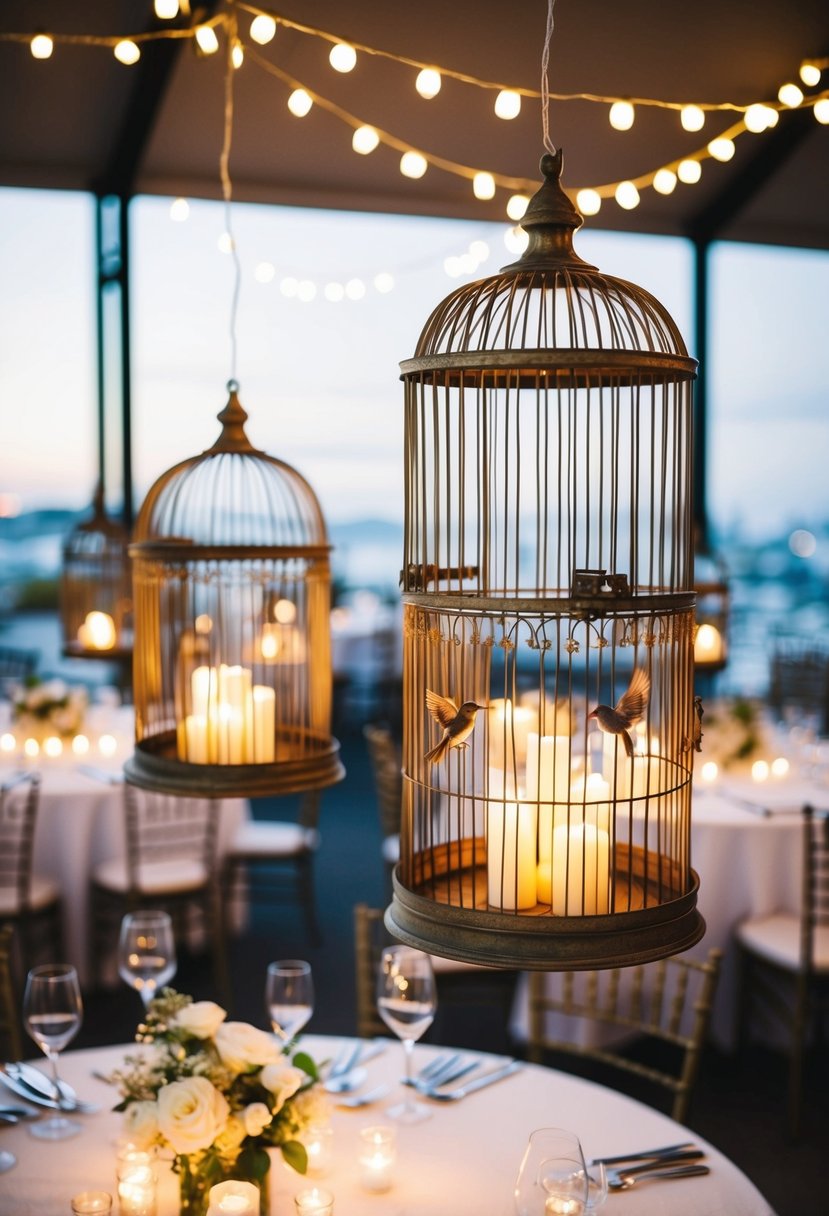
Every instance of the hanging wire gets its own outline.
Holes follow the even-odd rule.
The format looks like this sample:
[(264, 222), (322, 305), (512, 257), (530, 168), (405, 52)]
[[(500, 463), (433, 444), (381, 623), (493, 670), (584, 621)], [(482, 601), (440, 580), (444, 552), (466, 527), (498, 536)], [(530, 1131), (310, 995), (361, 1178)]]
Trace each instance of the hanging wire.
[(233, 82), (234, 78), (233, 51), (237, 41), (236, 13), (231, 11), (228, 31), (225, 76), (225, 99), (223, 144), (220, 160), (220, 172), (224, 204), (225, 226), (234, 266), (234, 284), (231, 302), (229, 329), (231, 351), (230, 382), (236, 383), (237, 353), (236, 323), (241, 283), (241, 265), (232, 226), (232, 184), (229, 171), (229, 161), (232, 144), (234, 107), (233, 102)]
[(549, 104), (550, 100), (549, 85), (549, 62), (550, 48), (554, 27), (554, 10), (555, 0), (548, 0), (546, 29), (541, 64), (541, 95), (543, 142), (545, 150), (554, 155), (556, 151), (549, 132)]

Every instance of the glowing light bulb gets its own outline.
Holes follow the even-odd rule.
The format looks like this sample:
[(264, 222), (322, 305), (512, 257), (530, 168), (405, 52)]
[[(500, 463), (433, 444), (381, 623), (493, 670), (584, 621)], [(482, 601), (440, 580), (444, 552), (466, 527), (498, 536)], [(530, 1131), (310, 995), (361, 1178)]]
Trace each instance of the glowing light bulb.
[(447, 275), (452, 278), (460, 276), (462, 272), (460, 258), (456, 256), (449, 256), (444, 259), (444, 270)]
[(601, 207), (601, 196), (593, 189), (586, 188), (578, 190), (576, 198), (576, 204), (580, 212), (584, 215), (594, 215), (598, 213)]
[(344, 286), (338, 282), (330, 282), (325, 285), (324, 292), (325, 299), (330, 302), (340, 302), (344, 299), (345, 293)]
[(366, 287), (364, 282), (358, 278), (352, 278), (345, 284), (345, 294), (349, 300), (356, 301), (363, 299), (366, 293)]
[(519, 115), (521, 108), (521, 95), (514, 90), (504, 89), (497, 94), (494, 105), (494, 111), (497, 117), (503, 120), (510, 120), (514, 119)]
[(489, 172), (481, 171), (476, 173), (473, 179), (473, 192), (476, 198), (480, 200), (488, 200), (494, 197), (496, 188), (493, 176)]
[(266, 45), (274, 38), (276, 31), (276, 23), (273, 18), (265, 14), (259, 14), (252, 20), (250, 28), (250, 37), (256, 42), (261, 45)]
[(693, 104), (683, 106), (680, 115), (680, 119), (683, 129), (690, 132), (696, 132), (703, 128), (705, 121), (705, 113), (702, 108)]
[(610, 123), (613, 128), (620, 131), (628, 130), (632, 127), (635, 117), (635, 111), (633, 106), (630, 102), (624, 101), (617, 101), (610, 107), (609, 116)]
[(782, 85), (778, 91), (778, 98), (781, 103), (790, 108), (796, 108), (804, 101), (804, 95), (800, 87), (792, 82), (787, 82)]
[(760, 133), (776, 123), (776, 111), (761, 103), (754, 103), (747, 108), (744, 116), (744, 120), (747, 130), (753, 133)]
[(140, 58), (140, 50), (136, 43), (129, 39), (121, 39), (115, 46), (113, 52), (116, 59), (124, 65), (130, 66), (136, 63)]
[(815, 119), (823, 125), (829, 124), (829, 98), (824, 98), (819, 100), (814, 104), (813, 111)]
[(520, 255), (525, 250), (529, 242), (529, 236), (521, 227), (517, 226), (506, 229), (504, 237), (504, 242), (507, 249), (511, 254)]
[(310, 280), (302, 280), (298, 282), (296, 295), (301, 302), (308, 303), (315, 299), (317, 292), (316, 285)]
[(254, 272), (254, 276), (257, 282), (264, 284), (272, 282), (275, 276), (275, 268), (273, 264), (264, 260), (256, 265)]
[(30, 50), (33, 57), (37, 59), (44, 60), (50, 58), (53, 52), (54, 46), (52, 38), (45, 34), (37, 34), (32, 39), (30, 45)]
[(640, 200), (640, 196), (638, 190), (632, 181), (623, 181), (617, 186), (614, 197), (618, 205), (626, 210), (631, 210), (638, 206)]
[(808, 61), (804, 61), (800, 66), (799, 73), (801, 81), (808, 87), (814, 87), (819, 84), (821, 77), (821, 69), (816, 65)]
[(373, 281), (375, 289), (382, 294), (387, 294), (394, 288), (394, 280), (391, 274), (387, 272), (380, 272), (375, 276)]
[(408, 151), (401, 156), (400, 167), (400, 171), (402, 175), (414, 179), (420, 179), (425, 173), (428, 166), (428, 162), (420, 153), (413, 151)]
[(313, 100), (306, 90), (299, 88), (291, 93), (288, 99), (287, 105), (290, 112), (295, 116), (300, 118), (306, 116), (313, 106)]
[(236, 70), (240, 69), (244, 61), (244, 50), (240, 42), (236, 41), (234, 44), (231, 51), (231, 60), (233, 68)]
[(187, 200), (183, 198), (177, 198), (171, 203), (170, 210), (170, 218), (175, 222), (184, 222), (189, 218), (190, 208)]
[(676, 186), (677, 182), (676, 174), (672, 171), (663, 167), (654, 174), (653, 187), (655, 191), (663, 195), (668, 195), (672, 193)]
[(468, 252), (475, 260), (476, 264), (480, 264), (488, 260), (490, 256), (490, 248), (487, 242), (479, 239), (474, 240), (470, 243)]
[(179, 0), (154, 0), (154, 10), (157, 17), (161, 20), (172, 20), (178, 15), (179, 9)]
[(286, 298), (292, 298), (296, 297), (298, 290), (298, 281), (295, 277), (287, 276), (280, 281), (280, 293)]
[(415, 87), (420, 96), (426, 99), (432, 99), (440, 92), (442, 81), (440, 74), (436, 69), (428, 68), (424, 68), (419, 73), (416, 79)]
[(277, 601), (274, 607), (273, 614), (275, 622), (285, 625), (292, 624), (296, 621), (297, 611), (296, 606), (291, 600), (283, 598)]
[(711, 140), (707, 146), (707, 149), (711, 157), (721, 162), (726, 162), (731, 160), (735, 153), (736, 147), (734, 141), (729, 138), (720, 137)]
[(529, 196), (521, 194), (515, 194), (510, 197), (506, 206), (506, 213), (509, 219), (517, 222), (524, 216), (529, 202)]
[(677, 167), (677, 176), (682, 183), (689, 184), (694, 184), (700, 180), (701, 174), (701, 166), (698, 160), (690, 159), (686, 159), (681, 161)]
[(217, 36), (212, 26), (206, 25), (201, 25), (196, 27), (195, 32), (195, 38), (200, 51), (205, 55), (215, 54), (219, 48), (219, 44)]
[(355, 129), (352, 139), (352, 146), (354, 151), (362, 155), (367, 155), (376, 149), (379, 143), (379, 134), (373, 126), (365, 125)]
[(332, 68), (341, 73), (347, 73), (353, 70), (357, 61), (357, 57), (355, 49), (351, 45), (344, 43), (336, 43), (332, 48), (329, 54), (329, 62)]

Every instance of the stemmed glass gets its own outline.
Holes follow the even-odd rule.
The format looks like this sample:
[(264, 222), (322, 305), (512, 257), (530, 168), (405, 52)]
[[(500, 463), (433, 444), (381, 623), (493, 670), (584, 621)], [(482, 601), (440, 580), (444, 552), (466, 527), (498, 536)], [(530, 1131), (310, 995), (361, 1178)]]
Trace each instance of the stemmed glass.
[[(77, 973), (73, 966), (66, 964), (47, 964), (33, 968), (27, 975), (23, 1001), (24, 1024), (29, 1035), (38, 1045), (51, 1063), (56, 1102), (61, 1106), (62, 1094), (58, 1070), (58, 1054), (74, 1037), (81, 1027), (83, 1014), (82, 998)], [(29, 1125), (31, 1134), (40, 1138), (55, 1140), (67, 1138), (81, 1131), (81, 1123), (67, 1119), (63, 1114), (57, 1114), (47, 1120)]]
[(177, 964), (172, 922), (168, 913), (161, 911), (142, 911), (125, 915), (122, 921), (118, 949), (118, 969), (122, 978), (140, 993), (146, 1011), (157, 992), (175, 975)]
[[(384, 1022), (403, 1043), (406, 1066), (406, 1083), (410, 1087), (412, 1082), (412, 1056), (415, 1043), (433, 1022), (437, 1004), (435, 980), (429, 955), (408, 946), (396, 946), (384, 949), (381, 956), (377, 985), (377, 1003), (378, 1011)], [(406, 1100), (386, 1110), (389, 1117), (403, 1123), (416, 1123), (431, 1116), (431, 1109), (411, 1098), (411, 1087), (407, 1088)]]
[(287, 1042), (295, 1038), (311, 1018), (314, 1008), (314, 987), (310, 964), (301, 960), (279, 960), (269, 964), (266, 977), (265, 1000), (274, 1033)]
[(516, 1216), (549, 1216), (554, 1213), (563, 1216), (581, 1216), (588, 1211), (589, 1179), (580, 1141), (574, 1133), (559, 1128), (542, 1128), (532, 1132), (517, 1177), (514, 1194)]

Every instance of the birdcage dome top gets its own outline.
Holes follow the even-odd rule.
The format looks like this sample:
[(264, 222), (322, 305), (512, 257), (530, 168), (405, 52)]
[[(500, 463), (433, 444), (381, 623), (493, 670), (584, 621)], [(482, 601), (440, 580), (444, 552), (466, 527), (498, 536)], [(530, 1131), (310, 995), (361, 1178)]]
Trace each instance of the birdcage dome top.
[(186, 460), (164, 473), (150, 489), (139, 513), (134, 532), (134, 545), (170, 542), (188, 543), (202, 547), (307, 548), (329, 547), (326, 526), (317, 497), (308, 482), (292, 466), (252, 447), (243, 428), (247, 416), (239, 401), (235, 384), (231, 382), (228, 404), (218, 417), (223, 429), (215, 444), (200, 455)]
[(401, 365), (404, 373), (417, 370), (416, 360), (438, 359), (445, 364), (450, 356), (472, 356), (495, 352), (521, 353), (544, 354), (543, 365), (567, 364), (580, 352), (609, 352), (611, 356), (632, 354), (688, 360), (688, 370), (692, 375), (694, 366), (677, 325), (663, 305), (647, 291), (630, 282), (604, 274), (575, 253), (571, 238), (583, 219), (560, 185), (561, 152), (554, 157), (546, 154), (541, 163), (545, 181), (530, 202), (521, 225), (528, 235), (528, 246), (519, 260), (492, 276), (458, 287), (435, 308), (422, 331), (414, 359)]

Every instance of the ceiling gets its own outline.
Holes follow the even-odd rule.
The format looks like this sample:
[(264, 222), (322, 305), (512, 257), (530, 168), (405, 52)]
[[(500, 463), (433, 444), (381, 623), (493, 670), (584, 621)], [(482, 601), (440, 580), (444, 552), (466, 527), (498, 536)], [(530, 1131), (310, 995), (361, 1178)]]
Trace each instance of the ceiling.
[[(147, 43), (140, 63), (127, 69), (102, 46), (57, 44), (52, 59), (36, 62), (25, 44), (1, 39), (3, 34), (128, 35), (159, 27), (148, 0), (3, 0), (0, 20), (0, 185), (219, 197), (224, 113), (223, 54), (199, 59), (190, 40)], [(829, 11), (824, 0), (699, 0), (692, 4), (668, 4), (663, 0), (557, 0), (548, 74), (552, 92), (704, 102), (774, 101), (780, 83), (796, 79), (801, 59), (829, 55)], [(350, 127), (319, 104), (300, 120), (285, 108), (290, 88), (249, 56), (234, 77), (234, 119), (230, 171), (236, 200), (502, 220), (510, 190), (500, 188), (491, 203), (474, 200), (469, 181), (433, 166), (420, 181), (403, 178), (398, 169), (400, 152), (382, 145), (368, 157), (352, 152)], [(638, 209), (625, 211), (609, 198), (591, 227), (829, 248), (829, 131), (808, 110), (782, 113), (777, 128), (759, 135), (743, 134), (730, 164), (705, 159), (700, 184), (678, 187), (669, 198), (644, 189)], [(252, 51), (343, 110), (434, 156), (517, 178), (536, 180), (542, 144), (540, 101), (525, 97), (520, 118), (506, 123), (492, 114), (493, 93), (449, 78), (432, 102), (414, 92), (415, 68), (364, 53), (349, 76), (329, 67), (327, 42), (282, 26), (271, 43)], [(538, 89), (547, 0), (304, 0), (261, 5), (292, 20), (400, 56), (503, 84)], [(703, 133), (684, 133), (675, 112), (639, 106), (633, 129), (620, 134), (609, 127), (606, 104), (553, 100), (549, 114), (552, 141), (564, 149), (566, 187), (594, 186), (638, 176), (695, 151), (735, 120), (733, 114), (709, 115)], [(238, 31), (247, 44), (250, 14), (241, 11)], [(224, 11), (222, 0), (202, 0), (207, 13)]]

